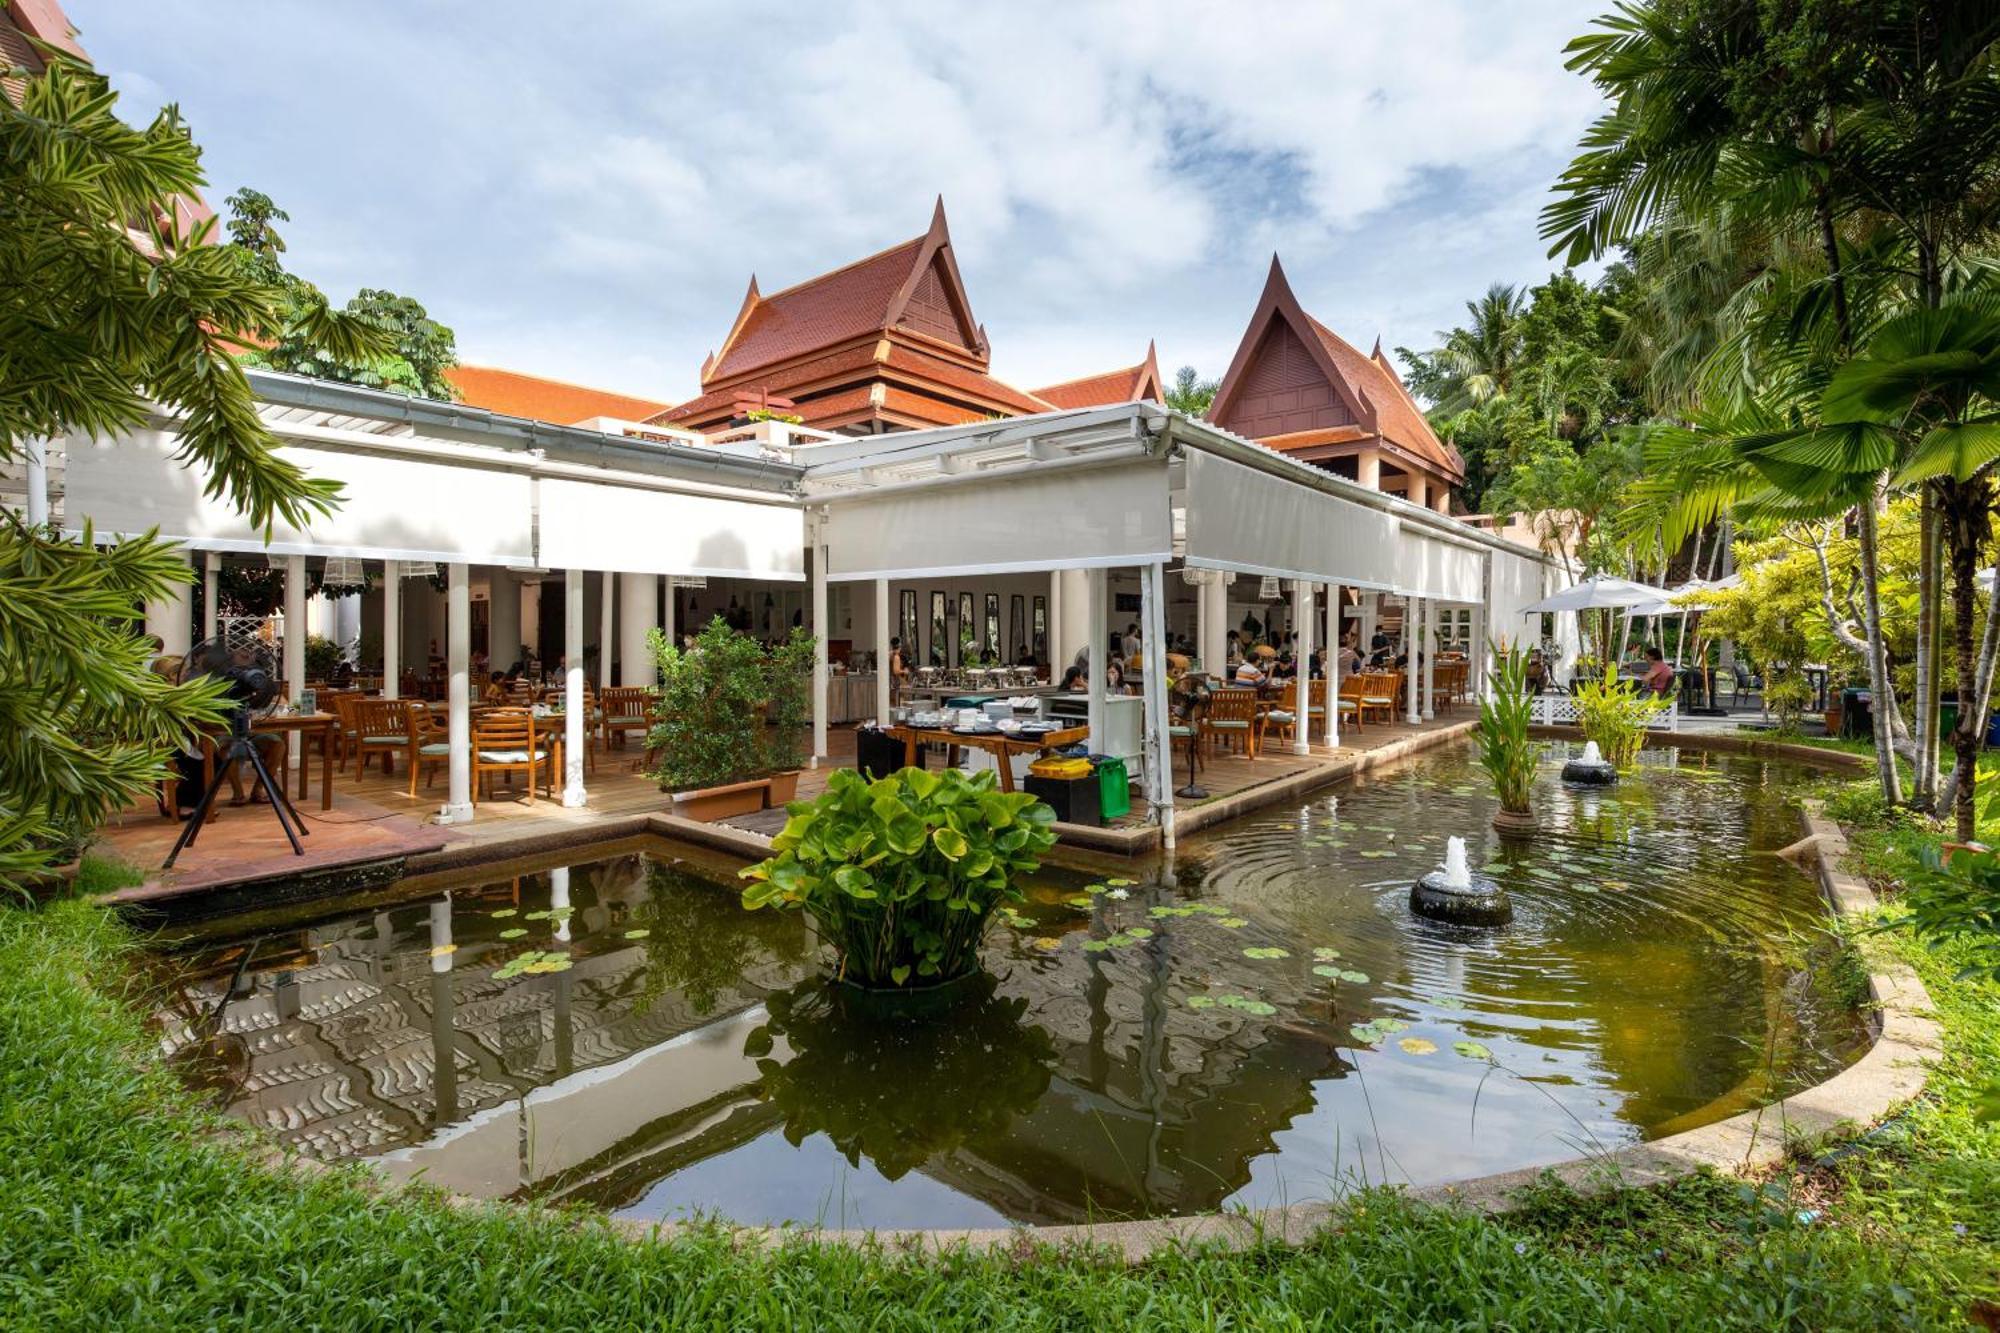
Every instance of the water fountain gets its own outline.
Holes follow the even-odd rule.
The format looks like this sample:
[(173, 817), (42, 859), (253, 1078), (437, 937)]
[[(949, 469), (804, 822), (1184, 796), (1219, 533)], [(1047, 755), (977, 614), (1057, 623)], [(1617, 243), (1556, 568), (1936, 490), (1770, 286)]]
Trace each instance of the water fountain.
[(1618, 777), (1616, 767), (1604, 759), (1595, 741), (1587, 741), (1582, 755), (1565, 763), (1561, 775), (1564, 782), (1580, 785), (1597, 786), (1609, 785), (1616, 782)]
[(1512, 919), (1512, 905), (1504, 889), (1490, 877), (1474, 875), (1470, 872), (1464, 838), (1454, 836), (1447, 839), (1445, 863), (1442, 868), (1428, 872), (1412, 886), (1410, 901), (1411, 910), (1422, 916), (1460, 924), (1493, 926), (1504, 924)]

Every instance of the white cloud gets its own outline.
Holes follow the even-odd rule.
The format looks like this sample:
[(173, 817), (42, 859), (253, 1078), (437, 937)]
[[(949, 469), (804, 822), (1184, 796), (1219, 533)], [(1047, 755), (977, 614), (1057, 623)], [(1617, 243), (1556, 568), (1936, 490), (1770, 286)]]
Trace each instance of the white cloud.
[(1532, 227), (1541, 196), (1594, 108), (1587, 86), (1562, 70), (1561, 43), (1583, 29), (1602, 3), (1508, 4), (1059, 3), (951, 6), (892, 0), (823, 6), (555, 6), (500, 0), (476, 8), (360, 0), (336, 7), (230, 0), (177, 8), (69, 0), (89, 47), (145, 110), (162, 96), (180, 99), (207, 151), (216, 196), (252, 183), (291, 210), (294, 266), (337, 293), (362, 284), (395, 286), (424, 300), (475, 357), (666, 398), (690, 394), (701, 357), (722, 335), (753, 269), (767, 291), (916, 234), (943, 193), (975, 310), (993, 334), (998, 374), (1032, 385), (1127, 361), (1156, 336), (1163, 360), (1221, 371), (1276, 248), (1309, 306), (1356, 342), (1422, 345), (1491, 279), (1535, 280), (1548, 270)]

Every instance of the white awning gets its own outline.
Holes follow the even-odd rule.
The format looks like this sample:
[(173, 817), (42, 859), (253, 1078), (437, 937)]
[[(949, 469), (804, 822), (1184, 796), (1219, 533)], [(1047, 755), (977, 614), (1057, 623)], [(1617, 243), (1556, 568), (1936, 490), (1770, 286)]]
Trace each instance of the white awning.
[(1397, 577), (1401, 526), (1393, 516), (1192, 448), (1186, 454), (1186, 561), (1188, 565), (1383, 590), (1406, 586), (1409, 579)]
[(1484, 601), (1484, 558), (1482, 552), (1406, 530), (1403, 535), (1403, 557), (1399, 564), (1398, 590), (1409, 594), (1442, 601), (1476, 604)]
[(539, 484), (539, 558), (544, 567), (624, 572), (798, 581), (805, 578), (803, 510), (793, 505), (757, 503), (720, 497), (543, 477)]
[(1046, 468), (832, 499), (820, 541), (830, 549), (828, 578), (835, 580), (933, 577), (1143, 564), (1171, 559), (1172, 532), (1167, 464), (1148, 458), (1104, 465)]
[(72, 533), (91, 520), (98, 538), (131, 537), (157, 527), (163, 536), (211, 550), (511, 565), (534, 565), (531, 482), (525, 473), (509, 468), (481, 466), (476, 458), (449, 464), (391, 455), (286, 445), (279, 453), (312, 477), (336, 479), (345, 485), (341, 507), (303, 529), (274, 525), (269, 540), (225, 499), (203, 495), (207, 474), (173, 459), (179, 437), (167, 430), (144, 430), (108, 443), (73, 437), (67, 443), (65, 523)]
[(1528, 554), (1517, 555), (1496, 551), (1492, 557), (1493, 571), (1488, 631), (1496, 640), (1511, 644), (1534, 641), (1536, 637), (1522, 622), (1528, 608), (1544, 596), (1545, 565)]

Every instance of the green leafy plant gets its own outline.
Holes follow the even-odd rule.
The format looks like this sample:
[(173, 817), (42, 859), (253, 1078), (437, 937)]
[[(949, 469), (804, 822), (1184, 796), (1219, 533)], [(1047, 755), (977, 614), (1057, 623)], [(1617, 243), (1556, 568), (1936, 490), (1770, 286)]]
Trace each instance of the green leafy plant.
[(811, 680), (817, 640), (801, 628), (770, 654), (718, 614), (684, 650), (661, 631), (652, 631), (648, 641), (662, 679), (648, 745), (663, 758), (653, 775), (665, 790), (682, 791), (729, 784), (803, 766), (811, 705)]
[(324, 681), (331, 677), (341, 659), (338, 645), (331, 639), (321, 635), (308, 635), (305, 645), (305, 675), (308, 680)]
[(1601, 677), (1593, 676), (1580, 681), (1573, 695), (1580, 729), (1587, 740), (1596, 742), (1605, 760), (1621, 771), (1631, 768), (1642, 746), (1648, 722), (1667, 707), (1665, 700), (1642, 693), (1637, 683), (1619, 678), (1615, 667), (1607, 666)]
[(1908, 912), (1905, 922), (1932, 947), (1955, 942), (1963, 943), (1973, 959), (1960, 975), (2000, 983), (2000, 853), (1979, 844), (1926, 844), (1919, 853), (1919, 869), (1912, 875), (1902, 902)]
[(1025, 900), (1017, 878), (1032, 872), (1054, 840), (1054, 810), (1029, 794), (998, 792), (994, 773), (932, 772), (911, 768), (872, 782), (851, 770), (835, 770), (822, 796), (789, 806), (790, 819), (773, 843), (776, 855), (741, 872), (752, 884), (742, 893), (745, 908), (803, 909), (810, 913), (819, 936), (837, 953), (836, 976), (869, 987), (904, 986), (913, 977), (942, 982), (976, 971), (979, 948), (991, 919), (1002, 906)]
[(1774, 668), (1769, 675), (1764, 692), (1764, 704), (1777, 719), (1779, 732), (1788, 735), (1797, 735), (1801, 730), (1801, 723), (1805, 710), (1814, 697), (1813, 689), (1802, 673), (1795, 670)]
[(1527, 688), (1525, 654), (1492, 644), (1495, 664), (1489, 673), (1490, 690), (1480, 706), (1480, 722), (1475, 734), (1479, 763), (1492, 780), (1503, 810), (1512, 814), (1532, 813), (1531, 797), (1537, 766), (1536, 747), (1529, 735), (1534, 701)]

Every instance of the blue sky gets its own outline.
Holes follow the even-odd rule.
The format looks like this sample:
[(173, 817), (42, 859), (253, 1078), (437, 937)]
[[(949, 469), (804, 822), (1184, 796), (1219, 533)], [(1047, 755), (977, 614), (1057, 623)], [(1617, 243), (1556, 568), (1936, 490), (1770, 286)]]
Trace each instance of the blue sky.
[(1307, 308), (1357, 345), (1427, 346), (1491, 280), (1538, 282), (1549, 270), (1534, 217), (1597, 105), (1589, 87), (1562, 68), (1562, 46), (1606, 6), (1593, 3), (1007, 3), (730, 4), (239, 0), (182, 5), (66, 0), (86, 46), (121, 91), (128, 120), (177, 100), (205, 150), (213, 203), (247, 183), (291, 212), (289, 264), (339, 299), (372, 285), (412, 294), (456, 331), (465, 361), (532, 371), (672, 401), (694, 394), (701, 359), (725, 333), (753, 270), (767, 292), (922, 232), (941, 192), (974, 311), (989, 329), (996, 375), (1027, 387), (1133, 362), (1154, 337), (1164, 366), (1224, 370), (1276, 249)]

